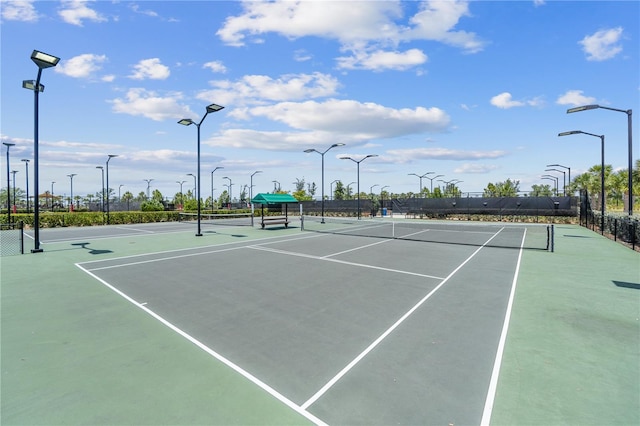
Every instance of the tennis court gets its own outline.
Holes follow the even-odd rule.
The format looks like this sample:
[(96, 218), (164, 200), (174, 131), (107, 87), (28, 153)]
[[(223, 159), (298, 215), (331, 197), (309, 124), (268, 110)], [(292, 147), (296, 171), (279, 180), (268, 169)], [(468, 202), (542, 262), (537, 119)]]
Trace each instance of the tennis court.
[[(401, 231), (387, 238), (343, 234), (354, 226), (342, 223), (328, 233), (279, 228), (259, 230), (249, 226), (203, 226), (203, 237), (193, 238), (193, 222), (43, 230), (44, 256), (27, 255), (38, 262), (50, 255), (67, 264), (65, 270), (77, 291), (101, 294), (98, 304), (117, 305), (115, 309), (139, 320), (126, 326), (143, 333), (149, 325), (165, 336), (169, 353), (189, 347), (198, 349), (199, 365), (222, 367), (228, 376), (224, 383), (196, 384), (195, 388), (217, 389), (210, 403), (216, 407), (211, 424), (231, 423), (402, 424), (488, 424), (493, 413), (500, 368), (522, 257), (531, 256), (538, 262), (553, 262), (558, 255), (535, 245), (534, 250), (520, 250), (517, 246), (526, 246), (525, 226), (510, 226), (440, 229), (444, 233), (460, 232), (450, 244), (414, 240), (415, 234), (434, 233), (435, 224), (426, 231)], [(253, 398), (234, 398), (232, 408), (222, 408), (217, 402), (233, 396), (241, 386), (249, 386)], [(143, 423), (143, 419), (112, 414), (107, 423)], [(186, 424), (203, 423), (203, 418), (193, 414), (198, 421), (165, 417), (167, 423)], [(86, 412), (81, 422), (102, 423)], [(194, 355), (173, 360), (179, 365)], [(163, 359), (162, 350), (150, 356)]]

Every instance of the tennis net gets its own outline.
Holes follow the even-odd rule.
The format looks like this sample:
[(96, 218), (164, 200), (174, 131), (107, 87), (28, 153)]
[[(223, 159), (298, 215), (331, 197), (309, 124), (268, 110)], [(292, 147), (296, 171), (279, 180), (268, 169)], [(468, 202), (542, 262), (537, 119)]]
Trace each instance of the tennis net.
[[(212, 214), (200, 213), (200, 219), (201, 225), (216, 225), (239, 226), (253, 226), (253, 217), (252, 213), (239, 213), (217, 214)], [(198, 213), (186, 213), (180, 212), (178, 221), (189, 224), (193, 223), (193, 224), (197, 223), (198, 217)]]
[(553, 250), (553, 225), (541, 224), (510, 223), (464, 222), (436, 221), (420, 219), (397, 220), (393, 219), (368, 219), (346, 218), (311, 216), (305, 215), (302, 219), (302, 229), (307, 231), (345, 235), (406, 240), (438, 243), (509, 248), (521, 248), (543, 250)]

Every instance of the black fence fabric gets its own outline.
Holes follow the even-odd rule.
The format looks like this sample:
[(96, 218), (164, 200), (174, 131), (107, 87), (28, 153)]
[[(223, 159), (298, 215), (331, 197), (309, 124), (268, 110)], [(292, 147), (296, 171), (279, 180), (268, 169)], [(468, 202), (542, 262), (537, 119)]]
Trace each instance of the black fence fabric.
[(24, 225), (22, 221), (0, 225), (0, 256), (8, 256), (22, 254), (24, 253), (24, 235), (23, 231)]
[(629, 246), (634, 250), (640, 246), (640, 220), (634, 217), (617, 215), (605, 213), (604, 217), (601, 211), (594, 211), (592, 208), (589, 195), (586, 190), (582, 190), (580, 194), (580, 225), (612, 238)]
[[(541, 216), (578, 216), (578, 199), (574, 197), (459, 197), (457, 198), (425, 198), (387, 199), (374, 202), (369, 199), (360, 199), (360, 212), (365, 215), (382, 213), (386, 210), (394, 213), (430, 217), (439, 217), (451, 215)], [(358, 207), (358, 200), (325, 200), (324, 205), (325, 213), (341, 213), (356, 216)], [(310, 213), (317, 213), (322, 210), (322, 201), (302, 202), (304, 211)]]

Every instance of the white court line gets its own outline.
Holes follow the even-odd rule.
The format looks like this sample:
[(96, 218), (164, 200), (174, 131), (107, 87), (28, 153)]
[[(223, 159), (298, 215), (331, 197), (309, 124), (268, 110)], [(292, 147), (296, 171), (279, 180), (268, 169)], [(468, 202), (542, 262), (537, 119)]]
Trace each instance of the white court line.
[(480, 247), (476, 250), (463, 262), (456, 268), (439, 284), (383, 333), (363, 351), (328, 382), (300, 407), (306, 409), (315, 402), (367, 355), (401, 324), (414, 312), (442, 287), (452, 277), (495, 237), (505, 228), (501, 228)]
[(330, 258), (300, 253), (284, 251), (285, 250), (274, 249), (263, 247), (259, 245), (254, 245), (252, 246), (247, 246), (246, 248), (265, 251), (290, 256), (302, 257), (312, 259), (343, 264), (351, 266), (373, 269), (396, 273), (401, 274), (433, 279), (441, 280), (444, 278), (435, 276), (407, 271), (399, 270), (371, 265), (351, 262)]
[(154, 259), (144, 260), (139, 261), (135, 262), (123, 263), (101, 267), (86, 269), (88, 271), (94, 271), (110, 269), (138, 265), (142, 264), (158, 262), (162, 262), (168, 260), (173, 260), (181, 258), (198, 256), (229, 251), (241, 249), (245, 247), (230, 247), (217, 250), (213, 250), (202, 252), (187, 254), (178, 255)]
[(85, 269), (79, 264), (75, 263), (77, 267), (113, 291), (157, 320), (201, 349), (216, 359), (232, 369), (256, 385), (281, 402), (310, 421), (318, 425), (326, 425), (326, 423), (307, 411), (307, 410), (296, 404), (262, 381), (228, 359), (213, 350), (195, 338), (171, 323), (150, 309), (146, 307), (146, 303), (139, 303), (121, 291), (111, 285), (91, 272)]
[(480, 425), (483, 426), (489, 426), (493, 409), (501, 365), (507, 336), (515, 294), (523, 250), (527, 232), (525, 227), (512, 284), (512, 286), (508, 302), (504, 321), (497, 350), (496, 356), (494, 364), (484, 408), (483, 414)]
[(118, 225), (117, 229), (122, 229), (131, 230), (139, 232), (147, 233), (152, 234), (156, 234), (156, 232), (154, 231), (145, 230), (131, 227), (119, 227)]

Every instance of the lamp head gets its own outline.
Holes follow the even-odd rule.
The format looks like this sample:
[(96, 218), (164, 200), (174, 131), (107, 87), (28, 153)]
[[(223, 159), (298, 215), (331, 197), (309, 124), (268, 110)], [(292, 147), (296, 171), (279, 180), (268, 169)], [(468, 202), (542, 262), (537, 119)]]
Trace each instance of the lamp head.
[(568, 109), (566, 112), (569, 113), (579, 112), (587, 110), (596, 109), (601, 107), (598, 105), (584, 105), (586, 106), (581, 106)]
[[(23, 80), (22, 87), (26, 89), (34, 91), (36, 86), (36, 81), (34, 80)], [(44, 90), (44, 85), (40, 84), (38, 85), (39, 92), (43, 92)]]
[(305, 153), (318, 152), (314, 149), (307, 149), (303, 151)]
[(15, 146), (15, 143), (3, 142), (3, 145), (7, 146), (7, 148), (12, 147), (10, 146)]
[(216, 104), (211, 104), (206, 107), (206, 109), (207, 113), (211, 113), (219, 111), (225, 108), (224, 107)]
[(33, 50), (31, 57), (32, 61), (41, 69), (43, 69), (56, 66), (60, 59), (60, 58), (35, 50)]
[(191, 119), (182, 119), (177, 123), (183, 125), (188, 126), (192, 124), (195, 124), (193, 120)]
[(558, 136), (565, 136), (569, 135), (580, 134), (584, 132), (577, 130), (573, 130), (575, 131), (571, 131), (563, 132), (559, 133)]

